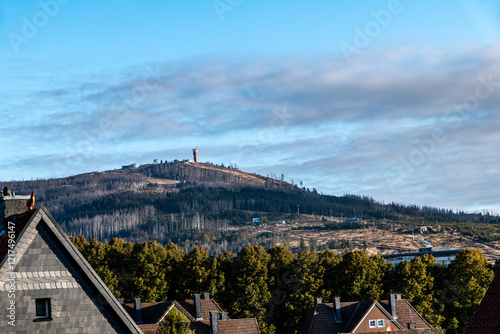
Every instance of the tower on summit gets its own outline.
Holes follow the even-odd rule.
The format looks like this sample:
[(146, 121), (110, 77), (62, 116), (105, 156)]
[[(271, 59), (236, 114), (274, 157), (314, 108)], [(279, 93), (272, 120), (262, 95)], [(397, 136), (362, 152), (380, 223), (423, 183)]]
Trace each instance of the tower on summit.
[(194, 149), (193, 150), (193, 159), (196, 164), (198, 161), (198, 149), (196, 148)]

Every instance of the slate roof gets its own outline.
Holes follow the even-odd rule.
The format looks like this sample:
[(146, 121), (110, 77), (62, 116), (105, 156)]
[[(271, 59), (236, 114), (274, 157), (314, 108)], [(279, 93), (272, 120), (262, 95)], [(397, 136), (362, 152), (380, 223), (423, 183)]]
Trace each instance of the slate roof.
[[(30, 234), (34, 233), (26, 231), (36, 224), (43, 224), (53, 234), (53, 240), (59, 247), (65, 251), (69, 259), (80, 271), (87, 283), (95, 289), (104, 303), (107, 305), (106, 309), (116, 322), (130, 333), (142, 333), (134, 322), (123, 309), (119, 303), (103, 282), (70, 240), (42, 203), (38, 208), (26, 211), (16, 216), (11, 226), (14, 226), (16, 245), (14, 249), (16, 256), (21, 257), (24, 251), (23, 237), (25, 233)], [(8, 241), (9, 237), (9, 226), (6, 222), (7, 232), (0, 236), (0, 271), (5, 270), (4, 266), (7, 260), (8, 256), (9, 245)], [(21, 249), (20, 253), (17, 249)]]
[(495, 334), (500, 333), (500, 271), (498, 271), (495, 276), (486, 293), (468, 325), (465, 334)]
[[(155, 334), (159, 323), (170, 310), (175, 307), (183, 313), (190, 320), (190, 329), (195, 331), (196, 334), (210, 334), (210, 312), (224, 313), (221, 307), (212, 299), (200, 299), (203, 321), (196, 321), (196, 313), (194, 304), (194, 300), (178, 301), (171, 301), (151, 303), (141, 303), (142, 319), (142, 324), (138, 325), (144, 334)], [(258, 324), (255, 318), (237, 319), (218, 320), (219, 334), (259, 334)], [(123, 306), (132, 319), (136, 320), (135, 308), (133, 303), (128, 303)]]
[[(376, 307), (386, 315), (390, 320), (398, 325), (401, 330), (393, 333), (442, 333), (441, 328), (432, 328), (412, 306), (409, 302), (403, 299), (398, 299), (396, 303), (398, 319), (393, 319), (390, 312), (388, 300), (374, 301), (348, 302), (341, 302), (341, 308), (342, 322), (337, 322), (335, 316), (335, 308), (333, 303), (325, 303), (317, 304), (312, 313), (309, 314), (302, 325), (299, 329), (298, 334), (316, 334), (351, 333), (363, 319), (369, 310)], [(408, 330), (408, 323), (411, 321), (415, 322), (417, 330)], [(360, 331), (355, 333), (363, 334)]]

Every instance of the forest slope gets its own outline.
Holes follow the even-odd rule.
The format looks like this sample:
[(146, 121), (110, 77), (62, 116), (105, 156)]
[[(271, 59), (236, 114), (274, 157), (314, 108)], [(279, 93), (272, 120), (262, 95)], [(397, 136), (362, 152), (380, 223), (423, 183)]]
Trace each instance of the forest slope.
[[(76, 236), (83, 235), (88, 239), (97, 238), (103, 242), (117, 236), (132, 241), (155, 240), (163, 243), (174, 242), (187, 248), (200, 244), (217, 253), (228, 250), (236, 251), (253, 243), (261, 244), (267, 247), (288, 242), (294, 245), (294, 240), (287, 240), (287, 235), (264, 230), (260, 231), (249, 230), (252, 226), (252, 218), (260, 218), (258, 225), (274, 225), (278, 222), (301, 223), (308, 216), (315, 217), (311, 227), (320, 230), (335, 217), (351, 218), (358, 217), (357, 222), (372, 221), (379, 223), (389, 222), (419, 224), (463, 224), (458, 228), (489, 242), (500, 240), (500, 232), (495, 230), (500, 218), (486, 214), (471, 214), (434, 208), (394, 203), (387, 204), (379, 203), (372, 198), (354, 195), (333, 196), (321, 194), (284, 181), (284, 176), (267, 177), (244, 172), (232, 166), (227, 167), (204, 163), (173, 161), (145, 165), (138, 167), (82, 174), (58, 179), (0, 182), (0, 187), (8, 186), (18, 194), (28, 194), (35, 190), (37, 202), (42, 201), (68, 234)], [(493, 230), (481, 237), (476, 230), (477, 223), (488, 224)]]

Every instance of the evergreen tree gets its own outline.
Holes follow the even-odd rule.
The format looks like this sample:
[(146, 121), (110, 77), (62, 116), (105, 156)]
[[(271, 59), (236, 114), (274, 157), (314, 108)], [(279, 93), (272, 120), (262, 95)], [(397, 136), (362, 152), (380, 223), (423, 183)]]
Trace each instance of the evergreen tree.
[(386, 261), (379, 256), (370, 257), (363, 251), (347, 252), (343, 257), (340, 266), (340, 277), (339, 281), (341, 289), (340, 296), (347, 301), (374, 300), (379, 300), (383, 294), (383, 279), (386, 274), (388, 267)]
[(265, 305), (269, 305), (271, 298), (271, 294), (268, 288), (268, 266), (270, 259), (270, 255), (266, 253), (262, 246), (250, 246), (243, 249), (234, 261), (231, 277), (226, 278), (231, 281), (229, 291), (231, 291), (231, 297), (230, 310), (234, 317), (241, 318), (256, 317), (259, 323), (260, 330), (264, 334), (271, 334), (275, 332), (274, 326), (269, 324), (265, 321), (266, 310)]
[[(469, 321), (479, 304), (494, 276), (493, 271), (484, 256), (480, 251), (471, 249), (462, 250), (446, 269), (446, 278), (443, 289), (440, 297), (444, 305), (444, 316), (448, 320), (444, 322), (443, 327), (447, 329), (446, 333), (458, 334), (463, 333)], [(455, 325), (458, 320), (458, 327)]]
[(159, 325), (156, 332), (158, 334), (195, 334), (194, 331), (189, 331), (189, 322), (187, 318), (179, 311), (174, 307), (165, 317), (163, 321)]
[(201, 247), (195, 247), (184, 256), (179, 268), (178, 275), (176, 279), (180, 281), (180, 287), (177, 293), (177, 298), (182, 300), (192, 298), (193, 294), (204, 292), (209, 292), (210, 283), (209, 279), (211, 266), (211, 262), (205, 249)]
[(135, 295), (147, 302), (167, 300), (168, 284), (165, 273), (165, 268), (161, 265), (165, 259), (166, 253), (162, 245), (155, 242), (150, 243), (142, 242), (134, 245), (133, 255), (132, 259), (135, 265), (135, 266), (132, 290)]

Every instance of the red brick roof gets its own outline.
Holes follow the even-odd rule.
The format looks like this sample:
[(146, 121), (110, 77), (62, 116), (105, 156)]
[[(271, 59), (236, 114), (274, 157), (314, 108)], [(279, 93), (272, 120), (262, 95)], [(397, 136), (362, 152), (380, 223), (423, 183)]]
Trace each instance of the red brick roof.
[[(392, 318), (389, 308), (389, 303), (386, 299), (378, 302), (373, 301), (353, 302), (341, 302), (341, 307), (342, 323), (337, 323), (335, 317), (335, 308), (333, 303), (324, 303), (316, 305), (314, 311), (308, 315), (299, 330), (297, 334), (314, 334), (351, 333), (356, 327), (366, 314), (372, 307), (378, 307), (386, 313), (389, 318), (401, 327), (404, 331), (397, 331), (394, 333), (442, 333), (441, 328), (432, 328), (423, 318), (411, 305), (408, 301), (401, 299), (396, 301), (398, 320)], [(416, 330), (409, 330), (408, 325), (410, 321), (415, 322)]]
[(220, 320), (218, 321), (219, 329), (219, 334), (257, 334), (259, 333), (257, 320), (254, 318), (250, 318), (246, 319), (234, 319)]
[[(396, 331), (392, 331), (389, 333), (394, 334), (443, 334), (441, 328), (432, 328), (430, 329), (416, 329), (412, 330)], [(356, 334), (373, 334), (373, 332), (356, 332)]]
[[(425, 320), (413, 307), (408, 301), (404, 299), (399, 299), (401, 300), (396, 300), (397, 318), (398, 316), (397, 323), (404, 329), (408, 329), (408, 325), (411, 321), (415, 322), (415, 327), (420, 329), (425, 328), (431, 328), (430, 324), (428, 324)], [(386, 311), (390, 314), (389, 301), (385, 300), (378, 301), (384, 307)]]
[(500, 271), (496, 273), (496, 274), (486, 293), (472, 318), (464, 334), (495, 334), (500, 333)]
[[(361, 301), (363, 302), (358, 302), (356, 307), (353, 311), (352, 317), (348, 318), (341, 318), (344, 320), (343, 324), (344, 324), (342, 332), (351, 332), (356, 328), (359, 323), (364, 317), (366, 313), (370, 310), (375, 302), (369, 301)], [(350, 305), (348, 306), (352, 309), (355, 305)], [(332, 310), (333, 308), (333, 303), (332, 305)]]
[[(190, 322), (190, 330), (194, 330), (198, 334), (210, 334), (210, 312), (224, 313), (223, 309), (212, 299), (201, 299), (202, 321), (196, 321), (196, 316), (194, 300), (158, 302), (154, 303), (141, 303), (142, 317), (142, 324), (139, 324), (139, 328), (146, 334), (155, 334), (159, 323), (164, 317), (167, 312), (173, 307), (177, 307), (187, 317)], [(257, 321), (254, 317), (250, 319), (236, 319), (218, 320), (219, 330), (219, 334), (259, 334)], [(133, 303), (128, 303), (123, 306), (128, 314), (135, 320), (137, 320)]]
[[(224, 312), (220, 306), (212, 299), (201, 299), (200, 301), (201, 305), (202, 315), (203, 320), (209, 321), (210, 317), (210, 312), (215, 312), (222, 313)], [(194, 303), (194, 300), (178, 301), (178, 303), (187, 311), (188, 311), (193, 318), (196, 319), (196, 315)]]

